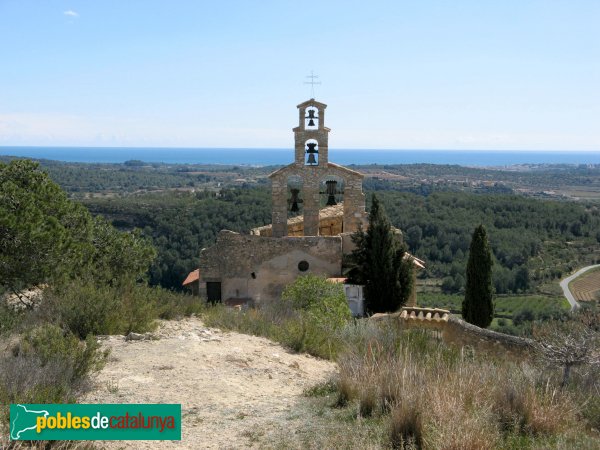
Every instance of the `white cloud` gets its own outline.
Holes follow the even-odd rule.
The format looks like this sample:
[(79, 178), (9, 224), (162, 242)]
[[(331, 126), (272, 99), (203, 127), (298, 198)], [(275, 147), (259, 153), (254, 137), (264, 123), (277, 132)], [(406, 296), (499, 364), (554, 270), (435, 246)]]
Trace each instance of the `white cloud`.
[(64, 15), (70, 17), (75, 18), (79, 17), (79, 14), (76, 12), (72, 10), (68, 10), (63, 12)]

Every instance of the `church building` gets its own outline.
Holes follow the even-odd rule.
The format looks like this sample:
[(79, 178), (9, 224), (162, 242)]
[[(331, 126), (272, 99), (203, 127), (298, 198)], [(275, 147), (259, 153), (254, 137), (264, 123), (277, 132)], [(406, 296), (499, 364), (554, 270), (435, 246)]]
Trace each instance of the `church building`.
[(199, 294), (211, 302), (223, 302), (230, 305), (255, 304), (279, 299), (284, 288), (302, 274), (313, 274), (330, 278), (341, 278), (343, 256), (350, 253), (354, 247), (350, 236), (362, 226), (366, 230), (368, 217), (365, 208), (365, 198), (362, 188), (363, 174), (328, 161), (328, 140), (330, 129), (325, 126), (325, 112), (327, 105), (311, 99), (298, 105), (299, 123), (293, 130), (295, 139), (294, 162), (270, 174), (272, 193), (272, 224), (254, 229), (247, 235), (225, 230), (219, 232), (215, 245), (201, 250), (198, 277)]

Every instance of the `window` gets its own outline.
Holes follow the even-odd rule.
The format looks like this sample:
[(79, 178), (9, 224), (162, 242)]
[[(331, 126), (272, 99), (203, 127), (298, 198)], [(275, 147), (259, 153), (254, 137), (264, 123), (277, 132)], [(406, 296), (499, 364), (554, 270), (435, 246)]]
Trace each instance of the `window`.
[(307, 261), (303, 260), (298, 263), (298, 270), (302, 272), (304, 272), (308, 270), (309, 268), (309, 264)]

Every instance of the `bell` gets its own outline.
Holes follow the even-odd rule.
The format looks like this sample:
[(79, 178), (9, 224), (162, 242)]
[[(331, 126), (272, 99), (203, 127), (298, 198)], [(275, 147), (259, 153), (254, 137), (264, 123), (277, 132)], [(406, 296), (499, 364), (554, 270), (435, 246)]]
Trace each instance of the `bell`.
[(308, 126), (315, 126), (314, 120), (312, 119), (310, 119), (308, 123)]
[(317, 163), (314, 153), (309, 153), (308, 156), (307, 160), (307, 164), (312, 165), (318, 164)]
[(307, 148), (306, 152), (309, 153), (318, 153), (318, 150), (314, 148), (317, 146), (317, 143), (307, 143), (308, 150)]
[(290, 190), (291, 194), (291, 200), (290, 198), (291, 206), (290, 211), (293, 212), (298, 212), (299, 208), (298, 203), (303, 203), (301, 202), (303, 201), (298, 198), (299, 193), (299, 189), (294, 188)]
[(314, 110), (307, 110), (308, 114), (307, 118), (309, 119), (313, 119), (317, 118), (314, 113), (315, 113)]
[(333, 180), (329, 180), (327, 181), (326, 182), (326, 191), (328, 195), (328, 199), (326, 205), (327, 206), (333, 206), (337, 204), (335, 197), (336, 191), (337, 181)]

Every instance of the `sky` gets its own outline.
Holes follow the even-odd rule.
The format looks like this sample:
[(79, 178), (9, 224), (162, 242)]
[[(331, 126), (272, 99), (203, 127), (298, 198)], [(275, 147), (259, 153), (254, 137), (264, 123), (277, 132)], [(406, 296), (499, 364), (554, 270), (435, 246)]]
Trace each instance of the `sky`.
[(292, 129), (298, 122), (296, 105), (312, 97), (307, 77), (313, 70), (322, 84), (315, 86), (315, 98), (327, 104), (326, 126), (332, 129), (329, 146), (335, 148), (430, 149), (583, 150), (600, 151), (600, 0), (509, 0), (497, 1), (439, 0), (354, 1), (222, 0), (203, 1), (163, 0), (0, 0), (0, 146), (90, 146), (292, 148)]

